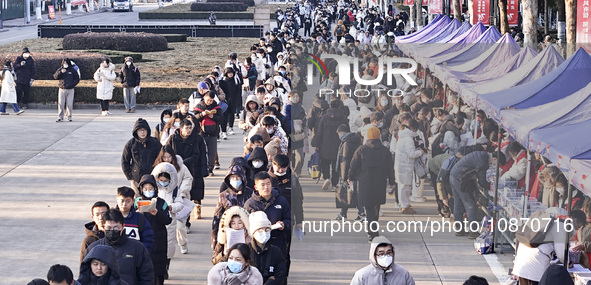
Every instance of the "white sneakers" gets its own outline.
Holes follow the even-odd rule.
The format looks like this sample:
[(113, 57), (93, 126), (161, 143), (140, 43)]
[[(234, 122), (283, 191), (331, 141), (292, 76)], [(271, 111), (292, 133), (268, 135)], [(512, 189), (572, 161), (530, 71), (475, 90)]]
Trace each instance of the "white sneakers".
[(227, 133), (226, 132), (222, 132), (221, 135), (221, 139), (226, 140), (227, 140)]
[(230, 135), (234, 135), (234, 133), (233, 128), (228, 128), (227, 134)]
[(411, 197), (410, 200), (411, 202), (418, 203), (422, 203), (426, 202), (426, 198), (424, 197)]
[(110, 115), (112, 114), (108, 111), (102, 111), (101, 114), (101, 116), (105, 116)]
[(188, 249), (187, 245), (181, 245), (180, 247), (180, 251), (182, 254), (186, 254), (188, 253)]

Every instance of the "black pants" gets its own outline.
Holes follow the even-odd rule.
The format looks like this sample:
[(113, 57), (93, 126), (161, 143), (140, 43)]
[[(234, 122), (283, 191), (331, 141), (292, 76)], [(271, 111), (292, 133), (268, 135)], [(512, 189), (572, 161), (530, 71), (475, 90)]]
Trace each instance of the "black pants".
[(333, 187), (337, 185), (338, 181), (338, 175), (336, 169), (336, 160), (329, 160), (321, 158), (320, 165), (323, 179), (329, 179), (331, 180), (331, 184)]
[(23, 84), (18, 83), (16, 84), (17, 100), (20, 107), (25, 106), (28, 104), (30, 93), (30, 88), (31, 88), (30, 84)]
[(103, 111), (107, 111), (109, 110), (109, 106), (110, 100), (101, 100), (100, 102), (101, 110)]
[(310, 36), (311, 32), (311, 27), (306, 27), (304, 30), (304, 37), (309, 36)]
[(368, 231), (368, 236), (372, 238), (379, 236), (379, 229), (375, 225), (372, 229), (371, 224), (373, 221), (378, 222), (379, 216), (380, 206), (379, 204), (377, 205), (365, 206), (366, 215), (367, 219)]

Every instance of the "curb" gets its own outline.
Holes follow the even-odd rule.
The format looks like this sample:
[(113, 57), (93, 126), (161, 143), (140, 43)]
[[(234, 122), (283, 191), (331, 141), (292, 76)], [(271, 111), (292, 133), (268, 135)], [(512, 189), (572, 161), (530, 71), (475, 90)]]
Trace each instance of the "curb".
[[(172, 109), (176, 109), (176, 104), (149, 105), (143, 104), (136, 104), (136, 109), (141, 110), (162, 110), (168, 108)], [(37, 109), (40, 110), (57, 109), (57, 102), (53, 103), (30, 103), (26, 105), (28, 105), (27, 110), (31, 109), (33, 110)], [(74, 109), (84, 110), (95, 109), (100, 110), (100, 104), (88, 103), (78, 103), (74, 102)], [(116, 104), (110, 104), (109, 109), (125, 110), (125, 105), (118, 103)]]
[[(59, 18), (55, 18), (57, 19), (45, 20), (33, 20), (28, 24), (7, 24), (5, 23), (3, 24), (4, 28), (15, 28), (35, 26), (45, 24), (56, 22), (59, 22)], [(89, 12), (82, 13), (78, 13), (70, 15), (62, 16), (62, 20), (87, 16), (93, 15), (97, 13), (107, 12), (111, 10), (111, 8), (104, 8), (99, 10), (98, 10), (88, 13)], [(23, 18), (16, 18), (18, 19), (8, 20), (10, 21), (17, 20), (22, 22)], [(5, 31), (7, 30), (3, 29), (1, 31)]]

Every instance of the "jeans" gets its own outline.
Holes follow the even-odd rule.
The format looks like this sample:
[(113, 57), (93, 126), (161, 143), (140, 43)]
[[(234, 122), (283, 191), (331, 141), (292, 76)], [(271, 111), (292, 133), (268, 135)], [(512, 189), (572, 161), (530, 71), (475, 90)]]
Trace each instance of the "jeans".
[(58, 94), (58, 118), (63, 120), (64, 116), (64, 112), (68, 119), (71, 119), (74, 99), (74, 89), (64, 89), (60, 88)]
[(452, 188), (454, 200), (454, 204), (453, 213), (455, 221), (462, 221), (463, 213), (466, 212), (469, 223), (476, 220), (476, 202), (474, 198), (473, 193), (469, 191), (462, 191), (461, 188), (462, 184), (460, 180), (454, 177), (450, 177), (450, 183)]
[(128, 109), (135, 109), (136, 107), (136, 96), (135, 92), (134, 87), (123, 87), (123, 92), (125, 108)]
[[(0, 106), (0, 111), (1, 113), (5, 113), (6, 111), (6, 107), (8, 103), (2, 103)], [(16, 103), (11, 103), (14, 111), (16, 113), (20, 111), (19, 107), (18, 109), (18, 104)]]
[(30, 88), (31, 88), (30, 84), (23, 84), (17, 83), (16, 86), (16, 90), (17, 94), (18, 102), (21, 106), (25, 106), (28, 104), (28, 100), (30, 95)]

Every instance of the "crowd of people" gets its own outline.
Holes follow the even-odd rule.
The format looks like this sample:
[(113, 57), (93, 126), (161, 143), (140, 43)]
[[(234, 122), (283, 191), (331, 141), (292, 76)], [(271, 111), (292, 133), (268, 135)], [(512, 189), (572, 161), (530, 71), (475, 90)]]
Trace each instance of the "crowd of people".
[[(499, 130), (498, 125), (483, 112), (470, 109), (454, 94), (446, 94), (440, 82), (422, 69), (411, 75), (419, 85), (410, 85), (399, 76), (389, 85), (386, 76), (379, 81), (380, 59), (397, 54), (393, 38), (414, 31), (408, 28), (408, 15), (391, 7), (386, 11), (340, 1), (315, 5), (310, 2), (299, 2), (285, 11), (277, 10), (277, 30), (265, 32), (243, 60), (231, 52), (224, 63), (214, 67), (189, 98), (180, 99), (175, 110), (165, 108), (153, 129), (146, 120), (138, 117), (121, 157), (122, 170), (130, 185), (119, 187), (115, 193), (117, 204), (113, 207), (100, 200), (90, 206), (92, 221), (84, 225), (86, 236), (81, 247), (79, 276), (76, 282), (69, 268), (59, 264), (52, 267), (47, 278), (54, 284), (163, 284), (178, 244), (181, 254), (187, 254), (191, 220), (201, 219), (206, 179), (221, 169), (217, 147), (220, 142), (242, 135), (244, 148), (236, 151), (220, 186), (211, 229), (212, 267), (208, 275), (208, 284), (287, 284), (291, 265), (290, 251), (293, 231), (302, 231), (304, 197), (300, 181), (307, 153), (320, 171), (321, 189), (334, 192), (353, 191), (355, 202), (341, 204), (334, 220), (347, 220), (348, 208), (356, 208), (356, 221), (378, 222), (388, 194), (393, 196), (400, 213), (409, 215), (418, 213), (412, 206), (427, 200), (423, 192), (427, 178), (432, 183), (440, 216), (457, 220), (480, 221), (483, 216), (481, 195), (492, 184), (486, 172), (499, 163), (502, 181), (517, 180), (520, 188), (526, 185), (526, 149)], [(350, 284), (415, 284), (411, 273), (394, 261), (394, 245), (375, 229), (367, 232), (370, 244), (369, 265), (355, 273)], [(547, 207), (565, 207), (568, 182), (556, 166), (538, 155), (533, 164), (529, 193)], [(336, 59), (325, 59), (326, 69), (311, 106), (306, 110), (302, 102), (307, 91), (306, 54), (343, 56), (359, 62), (358, 77), (367, 80), (377, 79), (379, 84), (368, 86), (355, 83), (341, 84), (339, 78), (350, 74), (339, 74)], [(80, 78), (74, 61), (65, 59), (53, 77), (60, 81), (58, 122), (71, 118), (74, 89)], [(117, 78), (114, 65), (106, 58), (94, 74), (103, 117), (109, 114), (109, 102)], [(140, 74), (131, 57), (121, 71), (127, 113), (135, 111), (135, 94), (139, 92)], [(550, 264), (550, 260), (533, 270), (520, 268), (520, 284), (559, 284), (541, 275), (564, 273)], [(572, 207), (584, 214), (577, 227), (587, 232), (591, 215), (591, 200), (575, 189)], [(20, 93), (27, 94), (27, 83), (11, 83), (12, 63), (8, 62), (2, 74), (2, 103), (6, 84), (20, 85)], [(462, 227), (455, 236), (475, 239), (481, 233)], [(21, 63), (14, 63), (22, 70), (32, 62), (28, 49), (24, 49)], [(591, 252), (586, 246), (588, 235), (578, 235), (581, 251)], [(463, 284), (488, 284), (484, 278), (473, 276)], [(34, 66), (28, 78), (28, 87), (34, 78)], [(22, 112), (12, 98), (15, 113)]]

